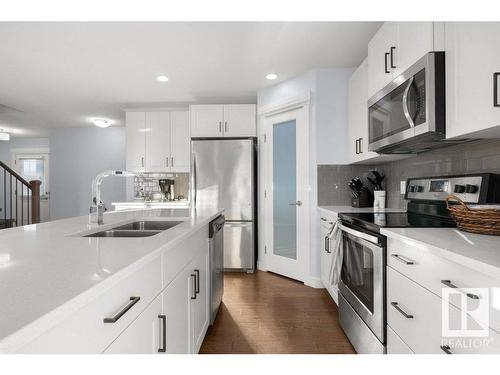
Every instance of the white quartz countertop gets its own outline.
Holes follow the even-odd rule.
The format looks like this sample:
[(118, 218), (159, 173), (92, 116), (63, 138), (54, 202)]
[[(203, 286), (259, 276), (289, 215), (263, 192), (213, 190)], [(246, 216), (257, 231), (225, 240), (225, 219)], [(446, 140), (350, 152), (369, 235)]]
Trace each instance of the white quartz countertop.
[[(52, 325), (68, 316), (93, 298), (95, 294), (110, 287), (119, 279), (133, 272), (168, 248), (177, 244), (221, 214), (224, 210), (214, 209), (197, 210), (195, 213), (188, 209), (148, 209), (144, 210), (111, 212), (104, 215), (104, 226), (88, 226), (88, 216), (79, 217), (8, 229), (0, 230), (0, 352), (6, 351), (13, 345), (18, 345), (20, 340), (39, 330), (41, 325)], [(163, 220), (185, 220), (184, 222), (155, 236), (138, 238), (93, 238), (80, 236), (81, 232), (87, 233), (96, 232), (140, 219)]]
[(139, 201), (117, 202), (113, 202), (112, 205), (115, 206), (119, 206), (136, 207), (140, 208), (144, 207), (148, 208), (149, 207), (176, 207), (180, 206), (185, 207), (189, 207), (190, 204), (188, 200), (182, 200), (178, 201), (161, 202), (147, 201)]
[(380, 233), (386, 236), (401, 240), (410, 240), (420, 245), (423, 251), (428, 251), (436, 255), (450, 260), (488, 275), (492, 277), (500, 279), (500, 236), (479, 235), (461, 231), (455, 228), (382, 228)]
[[(331, 212), (336, 214), (343, 213), (369, 212), (374, 212), (374, 211), (373, 207), (360, 208), (356, 208), (351, 206), (318, 206), (318, 209), (325, 211)], [(406, 210), (405, 209), (393, 208), (387, 208), (383, 209), (380, 209), (376, 211), (380, 213), (389, 212), (406, 212)]]

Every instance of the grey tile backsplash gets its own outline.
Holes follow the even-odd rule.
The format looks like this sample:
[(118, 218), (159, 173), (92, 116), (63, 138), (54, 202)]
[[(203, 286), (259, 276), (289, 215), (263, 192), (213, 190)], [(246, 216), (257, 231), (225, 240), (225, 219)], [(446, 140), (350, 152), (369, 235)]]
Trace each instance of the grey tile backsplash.
[(480, 140), (464, 144), (456, 145), (423, 153), (407, 159), (372, 166), (344, 165), (318, 165), (318, 205), (350, 205), (350, 193), (347, 183), (350, 179), (356, 176), (364, 179), (369, 171), (375, 168), (386, 175), (387, 207), (396, 208), (406, 208), (404, 196), (400, 194), (400, 182), (410, 177), (425, 177), (430, 176), (488, 172), (500, 174), (500, 140)]

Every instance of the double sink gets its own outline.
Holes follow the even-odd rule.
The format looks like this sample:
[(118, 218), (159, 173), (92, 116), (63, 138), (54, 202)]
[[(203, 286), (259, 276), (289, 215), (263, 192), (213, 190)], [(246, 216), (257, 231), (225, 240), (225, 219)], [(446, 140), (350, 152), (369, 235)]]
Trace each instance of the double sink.
[(182, 223), (184, 221), (151, 221), (141, 220), (122, 225), (117, 227), (102, 231), (86, 235), (83, 237), (149, 237), (160, 233)]

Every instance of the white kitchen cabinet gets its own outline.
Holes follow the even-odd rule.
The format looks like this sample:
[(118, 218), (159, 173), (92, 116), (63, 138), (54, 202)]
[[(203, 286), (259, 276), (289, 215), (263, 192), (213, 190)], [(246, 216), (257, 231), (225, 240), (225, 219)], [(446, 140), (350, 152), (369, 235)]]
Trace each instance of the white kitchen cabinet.
[(144, 134), (146, 135), (146, 171), (151, 172), (163, 172), (170, 169), (171, 145), (171, 139), (170, 112), (145, 112), (146, 124), (146, 130)]
[(368, 97), (371, 97), (402, 73), (427, 53), (432, 51), (443, 50), (444, 46), (444, 30), (442, 22), (385, 22), (369, 43), (368, 48)]
[[(446, 81), (446, 138), (500, 138), (500, 74), (493, 75), (500, 72), (500, 22), (445, 22)], [(495, 78), (497, 82), (496, 104), (494, 102)]]
[(170, 144), (171, 156), (170, 171), (179, 173), (184, 172), (190, 172), (190, 138), (189, 115), (189, 111), (173, 111), (170, 113), (171, 133), (171, 146)]
[(104, 352), (106, 354), (154, 354), (159, 352), (163, 347), (163, 341), (162, 336), (164, 333), (162, 315), (162, 305), (160, 297), (156, 297), (153, 301), (131, 324)]
[(241, 105), (224, 105), (224, 137), (256, 137), (256, 106), (252, 104), (245, 104)]
[(208, 273), (209, 261), (208, 252), (202, 252), (191, 264), (192, 276), (191, 278), (190, 303), (191, 335), (192, 353), (198, 353), (200, 349), (207, 330), (209, 325), (209, 300), (208, 296), (209, 290), (209, 277)]
[(186, 354), (191, 352), (190, 341), (190, 324), (189, 320), (190, 314), (190, 300), (191, 282), (190, 269), (186, 268), (176, 276), (176, 277), (162, 293), (163, 313), (166, 318), (166, 341), (165, 345), (167, 354)]
[(150, 111), (148, 112), (127, 112), (126, 118), (127, 150), (127, 170), (139, 172), (190, 172), (190, 148), (189, 115), (188, 111), (162, 111), (154, 112)]
[(320, 211), (320, 248), (321, 254), (320, 259), (321, 281), (336, 303), (338, 303), (337, 291), (337, 287), (330, 284), (330, 270), (335, 249), (332, 249), (332, 243), (328, 236), (330, 234), (332, 227), (338, 218), (334, 213), (327, 213), (323, 211)]
[(255, 104), (242, 104), (232, 105), (194, 105), (190, 106), (191, 137), (256, 137), (256, 108)]
[(399, 336), (394, 332), (390, 326), (386, 326), (387, 338), (387, 354), (414, 354), (413, 352)]
[(349, 96), (348, 119), (349, 149), (350, 159), (352, 163), (368, 160), (377, 157), (377, 153), (368, 151), (369, 136), (368, 133), (368, 90), (367, 86), (368, 76), (368, 61), (366, 58), (352, 75), (349, 80)]
[(146, 152), (146, 118), (144, 112), (126, 112), (126, 160), (127, 170), (142, 172), (145, 172)]

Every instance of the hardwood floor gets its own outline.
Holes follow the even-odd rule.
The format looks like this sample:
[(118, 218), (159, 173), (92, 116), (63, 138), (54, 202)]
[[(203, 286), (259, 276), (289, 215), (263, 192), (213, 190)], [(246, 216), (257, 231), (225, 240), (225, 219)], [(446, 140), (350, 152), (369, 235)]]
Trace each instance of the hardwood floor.
[(339, 325), (337, 307), (325, 289), (310, 288), (299, 282), (267, 272), (258, 271), (254, 274), (238, 273), (225, 273), (224, 298), (214, 325), (210, 327), (201, 348), (200, 353), (212, 354), (277, 353), (309, 354), (322, 353), (352, 354), (354, 350)]

